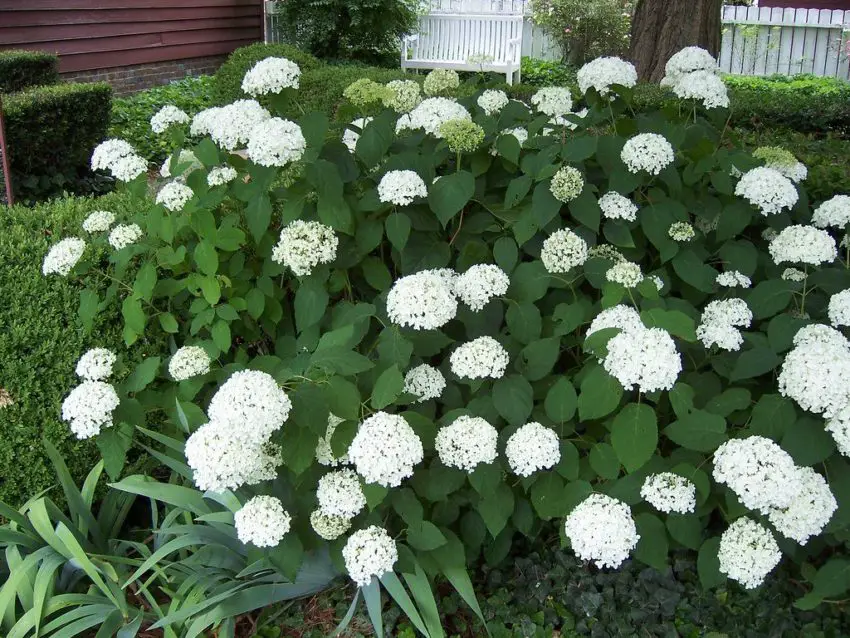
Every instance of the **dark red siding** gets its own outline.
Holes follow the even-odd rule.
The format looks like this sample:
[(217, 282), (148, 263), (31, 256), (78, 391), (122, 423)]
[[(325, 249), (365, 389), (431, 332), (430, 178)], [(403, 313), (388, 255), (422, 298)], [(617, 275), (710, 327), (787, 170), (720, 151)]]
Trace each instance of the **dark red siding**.
[(0, 49), (19, 48), (43, 50), (59, 54), (62, 73), (222, 55), (262, 38), (262, 0), (0, 0)]
[(761, 7), (806, 8), (811, 9), (850, 10), (850, 0), (760, 0), (759, 5)]

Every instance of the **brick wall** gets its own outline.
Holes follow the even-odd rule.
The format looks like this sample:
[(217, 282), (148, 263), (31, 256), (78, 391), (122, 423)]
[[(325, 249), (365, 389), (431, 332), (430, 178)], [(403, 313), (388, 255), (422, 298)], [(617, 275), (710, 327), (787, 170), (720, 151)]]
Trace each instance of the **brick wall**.
[(227, 57), (223, 55), (215, 56), (108, 68), (67, 73), (62, 74), (63, 80), (82, 82), (105, 81), (112, 85), (116, 95), (125, 95), (156, 86), (170, 83), (188, 76), (193, 76), (214, 73)]

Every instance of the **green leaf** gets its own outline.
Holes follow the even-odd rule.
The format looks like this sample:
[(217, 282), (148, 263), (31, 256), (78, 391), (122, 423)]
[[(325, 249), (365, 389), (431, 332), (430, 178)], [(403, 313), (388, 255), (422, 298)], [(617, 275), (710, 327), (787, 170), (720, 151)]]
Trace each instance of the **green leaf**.
[(159, 320), (161, 328), (167, 333), (174, 334), (179, 331), (179, 326), (177, 321), (173, 314), (165, 312), (157, 316)]
[(602, 418), (615, 410), (619, 404), (623, 394), (623, 388), (617, 380), (611, 376), (600, 366), (596, 366), (585, 376), (581, 384), (578, 405), (579, 417), (582, 421)]
[(560, 355), (560, 339), (555, 337), (535, 341), (529, 344), (521, 351), (518, 366), (523, 375), (530, 381), (537, 381), (547, 376), (552, 370)]
[(752, 311), (755, 319), (763, 319), (771, 317), (786, 309), (791, 300), (796, 285), (792, 282), (777, 279), (762, 281), (752, 288), (746, 298), (747, 304)]
[(648, 328), (656, 327), (661, 328), (673, 335), (683, 339), (689, 342), (696, 342), (697, 340), (695, 323), (693, 319), (681, 311), (673, 310), (665, 310), (661, 308), (653, 308), (640, 313), (643, 322)]
[(507, 273), (511, 273), (517, 264), (518, 258), (518, 248), (516, 242), (511, 237), (500, 237), (495, 242), (493, 246), (493, 256), (498, 266)]
[(378, 378), (373, 389), (371, 400), (371, 404), (374, 409), (380, 410), (386, 407), (395, 401), (401, 393), (404, 383), (404, 378), (397, 365), (394, 364), (383, 372)]
[(543, 228), (550, 222), (557, 217), (563, 203), (552, 195), (550, 188), (550, 181), (546, 180), (537, 184), (532, 197), (532, 211), (538, 227)]
[(79, 307), (78, 310), (78, 316), (83, 327), (86, 333), (90, 332), (93, 326), (94, 320), (98, 313), (100, 301), (97, 292), (87, 288), (80, 293)]
[(313, 431), (306, 427), (300, 427), (294, 423), (290, 423), (282, 429), (281, 446), (281, 454), (283, 462), (294, 474), (299, 475), (312, 465), (319, 436)]
[(444, 176), (430, 187), (428, 197), (429, 206), (444, 227), (456, 214), (460, 212), (473, 196), (475, 188), (475, 180), (471, 173), (464, 171)]
[(206, 275), (213, 276), (218, 272), (219, 261), (217, 252), (213, 244), (205, 240), (197, 244), (194, 251), (194, 259), (200, 271)]
[(269, 196), (264, 193), (260, 193), (249, 201), (245, 209), (245, 214), (248, 227), (256, 243), (259, 243), (268, 228), (271, 219), (272, 211), (272, 205)]
[(137, 335), (141, 335), (144, 331), (145, 323), (145, 314), (139, 299), (132, 297), (126, 297), (122, 304), (122, 314), (126, 328)]
[(843, 558), (831, 558), (818, 570), (813, 581), (813, 589), (812, 593), (823, 598), (830, 598), (840, 596), (850, 589), (850, 560)]
[(529, 191), (533, 182), (532, 178), (527, 175), (522, 175), (511, 180), (508, 185), (505, 196), (504, 203), (504, 208), (509, 210), (525, 198)]
[(225, 353), (229, 351), (231, 344), (231, 332), (228, 322), (221, 320), (217, 320), (213, 326), (211, 331), (211, 335), (214, 343), (221, 351)]
[(732, 370), (730, 376), (730, 381), (736, 381), (760, 376), (774, 369), (782, 363), (782, 359), (768, 347), (757, 347), (750, 349), (740, 353)]
[(469, 482), (478, 493), (482, 495), (486, 495), (496, 489), (502, 480), (502, 469), (498, 462), (493, 463), (483, 463), (476, 466), (474, 470), (468, 474)]
[(568, 503), (564, 491), (564, 482), (556, 472), (547, 472), (538, 478), (532, 486), (530, 494), (531, 500), (535, 510), (541, 518), (548, 520), (555, 518), (559, 519), (566, 515)]
[(755, 434), (767, 437), (777, 441), (793, 426), (797, 419), (797, 415), (792, 401), (778, 394), (766, 394), (761, 397), (752, 410), (749, 428)]
[(712, 537), (705, 541), (699, 549), (697, 564), (698, 575), (703, 588), (707, 589), (720, 586), (726, 583), (726, 576), (719, 571), (719, 563), (718, 554), (720, 543), (720, 537)]
[(245, 296), (246, 306), (249, 315), (254, 319), (258, 319), (263, 313), (265, 306), (265, 295), (261, 290), (254, 288), (247, 292)]
[(505, 483), (500, 483), (497, 489), (490, 494), (482, 497), (478, 504), (477, 509), (492, 537), (496, 538), (505, 527), (514, 509), (514, 496), (512, 490)]
[(362, 488), (363, 492), (370, 510), (371, 511), (375, 510), (385, 499), (389, 492), (388, 488), (376, 483), (363, 483)]
[(676, 541), (691, 550), (698, 550), (703, 541), (703, 528), (699, 518), (690, 514), (683, 515), (675, 514), (671, 514), (667, 516), (666, 526), (671, 537)]
[(317, 213), (321, 222), (336, 230), (349, 234), (353, 234), (354, 230), (354, 219), (349, 206), (345, 199), (341, 195), (331, 195), (319, 196), (317, 204)]
[(423, 519), (424, 514), (423, 507), (413, 490), (409, 488), (401, 488), (392, 492), (391, 497), (392, 506), (406, 524), (410, 526), (420, 523)]
[(667, 438), (688, 449), (704, 452), (712, 452), (727, 440), (726, 429), (726, 420), (721, 416), (701, 410), (694, 410), (666, 427), (663, 432)]
[(787, 428), (781, 441), (782, 447), (788, 451), (798, 465), (811, 466), (824, 461), (835, 451), (835, 442), (831, 434), (824, 429), (822, 420), (807, 414), (797, 420), (793, 426)]
[(133, 434), (134, 429), (132, 425), (123, 423), (112, 427), (103, 429), (96, 437), (96, 443), (103, 459), (104, 467), (110, 479), (114, 481), (118, 479), (125, 465), (127, 453), (132, 446)]
[(268, 551), (268, 556), (269, 560), (274, 566), (289, 582), (294, 583), (296, 579), (304, 557), (304, 548), (298, 536), (294, 531), (290, 531), (289, 533), (285, 534), (279, 543)]
[(428, 521), (420, 521), (420, 522), (409, 525), (407, 532), (407, 540), (409, 544), (417, 550), (426, 551), (430, 551), (442, 546), (447, 542), (446, 538), (436, 525)]
[(332, 347), (315, 352), (311, 358), (311, 366), (326, 369), (342, 375), (351, 375), (360, 373), (370, 369), (375, 366), (369, 359), (358, 353), (348, 349), (340, 347)]
[(546, 414), (553, 422), (562, 424), (571, 420), (575, 414), (578, 404), (578, 398), (575, 390), (572, 384), (566, 376), (560, 376), (547, 393), (544, 402), (544, 407)]
[(591, 448), (589, 456), (589, 462), (592, 469), (602, 478), (611, 480), (615, 479), (619, 476), (620, 468), (620, 463), (614, 449), (610, 444), (603, 442), (598, 442)]
[(658, 570), (663, 571), (667, 564), (668, 545), (665, 524), (657, 517), (648, 513), (640, 513), (635, 516), (635, 521), (638, 533), (640, 537), (634, 555), (640, 561)]
[(324, 315), (330, 298), (320, 283), (315, 280), (305, 280), (296, 293), (294, 302), (295, 320), (298, 331), (302, 332), (319, 322)]
[(139, 270), (134, 281), (133, 290), (134, 295), (139, 299), (149, 301), (152, 297), (157, 280), (157, 270), (153, 261), (147, 261)]
[(710, 293), (714, 292), (715, 281), (718, 274), (716, 270), (703, 262), (692, 249), (683, 249), (672, 259), (672, 264), (675, 272), (683, 281), (700, 291)]
[(138, 364), (134, 370), (124, 382), (123, 387), (125, 392), (139, 392), (147, 387), (155, 379), (161, 360), (159, 356), (149, 358)]
[(539, 338), (542, 330), (542, 318), (539, 310), (532, 302), (525, 302), (521, 303), (513, 303), (509, 304), (505, 317), (510, 336), (524, 344), (527, 344)]
[(613, 421), (611, 431), (611, 438), (612, 444), (618, 458), (630, 473), (635, 471), (641, 467), (651, 458), (655, 451), (658, 443), (658, 427), (655, 412), (651, 407), (645, 404), (631, 403), (622, 408)]
[(515, 136), (511, 134), (502, 134), (497, 138), (496, 145), (496, 149), (499, 155), (507, 159), (514, 164), (519, 164), (519, 156), (521, 151), (521, 147), (519, 142)]
[(404, 250), (411, 232), (411, 223), (410, 219), (406, 214), (395, 212), (388, 216), (385, 222), (385, 228), (387, 237), (395, 248), (400, 252)]
[(729, 388), (707, 402), (704, 409), (709, 412), (725, 417), (727, 417), (735, 411), (744, 410), (750, 407), (751, 401), (751, 396), (749, 391), (743, 388)]
[(531, 413), (533, 406), (533, 391), (530, 384), (522, 375), (511, 375), (497, 380), (493, 387), (493, 402), (500, 415), (513, 425), (522, 425)]
[(355, 155), (369, 168), (376, 166), (386, 155), (395, 136), (392, 126), (387, 117), (379, 116), (365, 126), (358, 139), (355, 148)]
[(601, 215), (601, 210), (595, 197), (591, 192), (589, 188), (585, 188), (579, 196), (568, 204), (571, 215), (583, 225), (591, 230), (595, 233), (598, 233)]

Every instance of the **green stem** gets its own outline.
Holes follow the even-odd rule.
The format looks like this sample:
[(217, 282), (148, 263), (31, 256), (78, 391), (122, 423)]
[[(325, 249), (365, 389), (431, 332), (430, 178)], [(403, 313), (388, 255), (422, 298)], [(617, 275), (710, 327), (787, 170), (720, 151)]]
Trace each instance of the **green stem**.
[(461, 158), (462, 154), (459, 150), (456, 154), (456, 173), (459, 173), (461, 168)]
[(805, 303), (807, 291), (807, 267), (804, 267), (804, 271), (806, 275), (805, 279), (803, 281), (803, 287), (801, 292), (800, 313), (801, 317), (805, 315)]

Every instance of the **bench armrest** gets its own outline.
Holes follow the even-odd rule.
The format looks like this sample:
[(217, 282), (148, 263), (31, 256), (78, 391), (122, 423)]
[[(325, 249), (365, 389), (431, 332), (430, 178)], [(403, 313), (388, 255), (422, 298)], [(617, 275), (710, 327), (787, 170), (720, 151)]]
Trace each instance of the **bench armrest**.
[(419, 37), (419, 34), (410, 34), (403, 37), (403, 41), (406, 43), (410, 43), (418, 41)]

